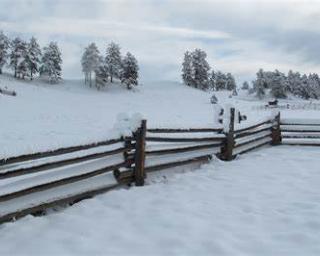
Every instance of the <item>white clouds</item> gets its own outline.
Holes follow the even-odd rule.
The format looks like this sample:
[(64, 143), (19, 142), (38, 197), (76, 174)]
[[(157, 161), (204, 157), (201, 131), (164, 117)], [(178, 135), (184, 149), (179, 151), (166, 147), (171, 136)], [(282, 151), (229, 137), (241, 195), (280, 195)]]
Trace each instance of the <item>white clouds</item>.
[[(39, 38), (43, 44), (50, 40), (57, 40), (62, 48), (64, 56), (64, 76), (80, 76), (79, 55), (86, 44), (95, 40), (103, 52), (107, 43), (113, 40), (120, 43), (125, 51), (129, 50), (136, 54), (142, 67), (142, 74), (143, 78), (180, 80), (180, 63), (185, 50), (199, 47), (205, 49), (214, 68), (221, 69), (235, 73), (239, 77), (252, 77), (258, 68), (298, 69), (306, 72), (319, 70), (320, 62), (313, 52), (317, 47), (316, 42), (320, 35), (319, 18), (320, 14), (319, 3), (315, 1), (284, 0), (280, 1), (239, 1), (173, 0), (169, 1), (139, 0), (134, 1), (128, 0), (98, 0), (94, 1), (76, 0), (63, 1), (59, 0), (45, 0), (41, 1), (31, 0), (2, 0), (2, 11), (0, 11), (0, 29), (16, 34), (20, 33), (29, 37), (32, 33)], [(6, 15), (4, 9), (13, 15)]]

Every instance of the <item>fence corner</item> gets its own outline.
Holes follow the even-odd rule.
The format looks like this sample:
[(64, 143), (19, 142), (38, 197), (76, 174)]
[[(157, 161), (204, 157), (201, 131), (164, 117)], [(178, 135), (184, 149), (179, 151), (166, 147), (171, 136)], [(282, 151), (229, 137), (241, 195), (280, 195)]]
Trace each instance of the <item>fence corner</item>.
[(234, 131), (235, 113), (235, 108), (231, 108), (230, 110), (230, 114), (229, 127), (227, 134), (226, 132), (226, 137), (224, 145), (221, 150), (221, 159), (226, 161), (230, 161), (234, 158), (233, 155), (233, 150), (235, 142), (234, 139)]

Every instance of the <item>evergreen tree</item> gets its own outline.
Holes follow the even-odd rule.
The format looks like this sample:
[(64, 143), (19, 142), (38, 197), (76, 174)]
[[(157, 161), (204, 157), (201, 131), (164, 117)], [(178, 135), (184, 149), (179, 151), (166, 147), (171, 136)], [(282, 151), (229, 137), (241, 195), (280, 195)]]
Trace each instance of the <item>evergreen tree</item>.
[(87, 83), (89, 81), (90, 88), (92, 85), (92, 75), (98, 68), (100, 64), (100, 54), (98, 49), (95, 43), (91, 43), (88, 47), (86, 47), (85, 51), (82, 57), (81, 64), (82, 62), (82, 69), (85, 74), (85, 83)]
[(8, 55), (8, 51), (10, 47), (10, 41), (6, 35), (1, 31), (0, 32), (0, 74), (2, 74), (2, 69), (3, 67), (7, 62)]
[(209, 85), (211, 90), (215, 90), (216, 88), (216, 74), (213, 69), (212, 71), (209, 78)]
[(105, 63), (102, 57), (100, 55), (99, 60), (99, 64), (96, 70), (95, 71), (95, 85), (98, 90), (102, 87), (104, 87), (108, 81), (108, 68), (107, 68)]
[(32, 80), (34, 75), (39, 72), (41, 55), (41, 50), (39, 45), (37, 42), (36, 38), (32, 37), (30, 40), (29, 44), (28, 42), (26, 61), (27, 59), (27, 64), (30, 76), (31, 81)]
[[(11, 45), (10, 62), (10, 66), (14, 71), (14, 77), (17, 77), (18, 75), (18, 69), (19, 65), (23, 62), (26, 55), (26, 45), (24, 41), (18, 37), (17, 37), (12, 41)], [(23, 68), (24, 64), (20, 67), (20, 69)]]
[(27, 42), (23, 41), (22, 41), (20, 45), (21, 55), (21, 57), (18, 63), (17, 70), (16, 72), (18, 77), (24, 79), (28, 76), (28, 46)]
[(256, 91), (256, 96), (260, 99), (262, 99), (265, 95), (265, 89), (263, 85), (263, 84), (260, 83), (256, 81), (253, 82), (255, 93)]
[(245, 90), (249, 90), (249, 84), (246, 80), (244, 83), (243, 81), (242, 88), (240, 89)]
[(320, 83), (319, 76), (316, 74), (309, 74), (308, 79), (308, 93), (310, 98), (319, 99), (320, 97)]
[(60, 50), (56, 42), (51, 42), (48, 46), (43, 49), (42, 64), (40, 68), (40, 75), (46, 77), (49, 81), (51, 83), (55, 83), (59, 82), (62, 79), (61, 76), (62, 67), (61, 69), (62, 61), (62, 59)]
[(122, 62), (121, 70), (121, 74), (120, 79), (121, 77), (121, 83), (125, 84), (129, 90), (132, 89), (132, 86), (137, 86), (138, 84), (138, 71), (139, 69), (138, 64), (136, 59), (132, 54), (128, 52), (124, 58)]
[(215, 82), (215, 88), (217, 91), (226, 89), (227, 82), (227, 78), (225, 74), (220, 71), (218, 71), (217, 73), (216, 71)]
[(120, 46), (118, 45), (113, 42), (108, 45), (107, 50), (106, 57), (105, 62), (106, 60), (106, 66), (108, 67), (108, 71), (110, 78), (111, 83), (113, 82), (113, 78), (119, 78), (120, 74), (121, 64), (121, 59)]
[(267, 88), (267, 84), (265, 79), (263, 70), (261, 68), (257, 73), (257, 78), (253, 83), (254, 89), (256, 93), (256, 96), (260, 99), (262, 99), (265, 95), (265, 89)]
[(193, 79), (193, 74), (192, 59), (192, 55), (188, 50), (186, 53), (185, 51), (184, 60), (182, 66), (182, 78), (185, 85), (189, 86), (193, 86), (194, 82)]
[(287, 98), (285, 89), (286, 87), (286, 83), (285, 85), (286, 80), (285, 76), (277, 70), (273, 73), (272, 81), (271, 84), (272, 84), (271, 89), (271, 93), (273, 97), (278, 98)]
[(195, 50), (192, 54), (192, 63), (193, 69), (194, 81), (195, 87), (203, 90), (207, 90), (209, 87), (209, 82), (208, 73), (210, 69), (210, 67), (206, 59), (207, 55), (203, 50), (199, 49), (195, 49)]
[(230, 91), (234, 91), (236, 89), (236, 85), (235, 80), (231, 73), (227, 73), (226, 78), (226, 89)]

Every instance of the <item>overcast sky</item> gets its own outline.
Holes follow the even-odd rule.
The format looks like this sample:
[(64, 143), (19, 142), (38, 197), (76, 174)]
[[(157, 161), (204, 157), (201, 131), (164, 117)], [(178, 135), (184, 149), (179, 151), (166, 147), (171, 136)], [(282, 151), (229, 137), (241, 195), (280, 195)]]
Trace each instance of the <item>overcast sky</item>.
[(97, 0), (0, 0), (0, 29), (11, 36), (18, 35), (26, 39), (33, 35), (38, 38), (42, 46), (52, 40), (57, 41), (63, 53), (63, 77), (73, 78), (81, 76), (80, 58), (84, 47), (91, 42), (96, 42), (103, 54), (108, 43), (112, 41), (119, 43), (123, 53), (130, 50), (137, 58), (141, 67), (141, 79), (146, 80), (180, 80), (182, 59), (184, 51), (200, 48), (208, 52), (208, 61), (213, 69), (233, 73), (240, 81), (253, 78), (257, 70), (261, 67), (267, 70), (278, 69), (285, 72), (291, 69), (303, 72), (320, 72), (320, 1), (300, 0), (263, 0), (226, 0), (222, 1), (214, 0)]

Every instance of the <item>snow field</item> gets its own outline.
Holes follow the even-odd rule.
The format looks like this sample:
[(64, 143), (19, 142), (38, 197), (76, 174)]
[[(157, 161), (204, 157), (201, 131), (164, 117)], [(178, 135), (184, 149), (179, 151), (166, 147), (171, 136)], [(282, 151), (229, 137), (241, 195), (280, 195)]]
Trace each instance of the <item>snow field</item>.
[[(319, 153), (317, 148), (280, 146), (262, 149), (240, 157), (233, 162), (223, 162), (215, 160), (195, 171), (186, 170), (182, 174), (169, 170), (149, 175), (149, 185), (140, 188), (134, 187), (128, 191), (121, 189), (79, 203), (70, 208), (38, 218), (29, 216), (18, 221), (0, 226), (1, 235), (0, 242), (0, 254), (31, 255), (55, 254), (64, 255), (175, 255), (300, 255), (320, 255), (320, 222), (318, 217), (320, 209), (320, 193), (318, 188), (320, 180), (319, 163)], [(37, 239), (27, 239), (32, 237)]]

